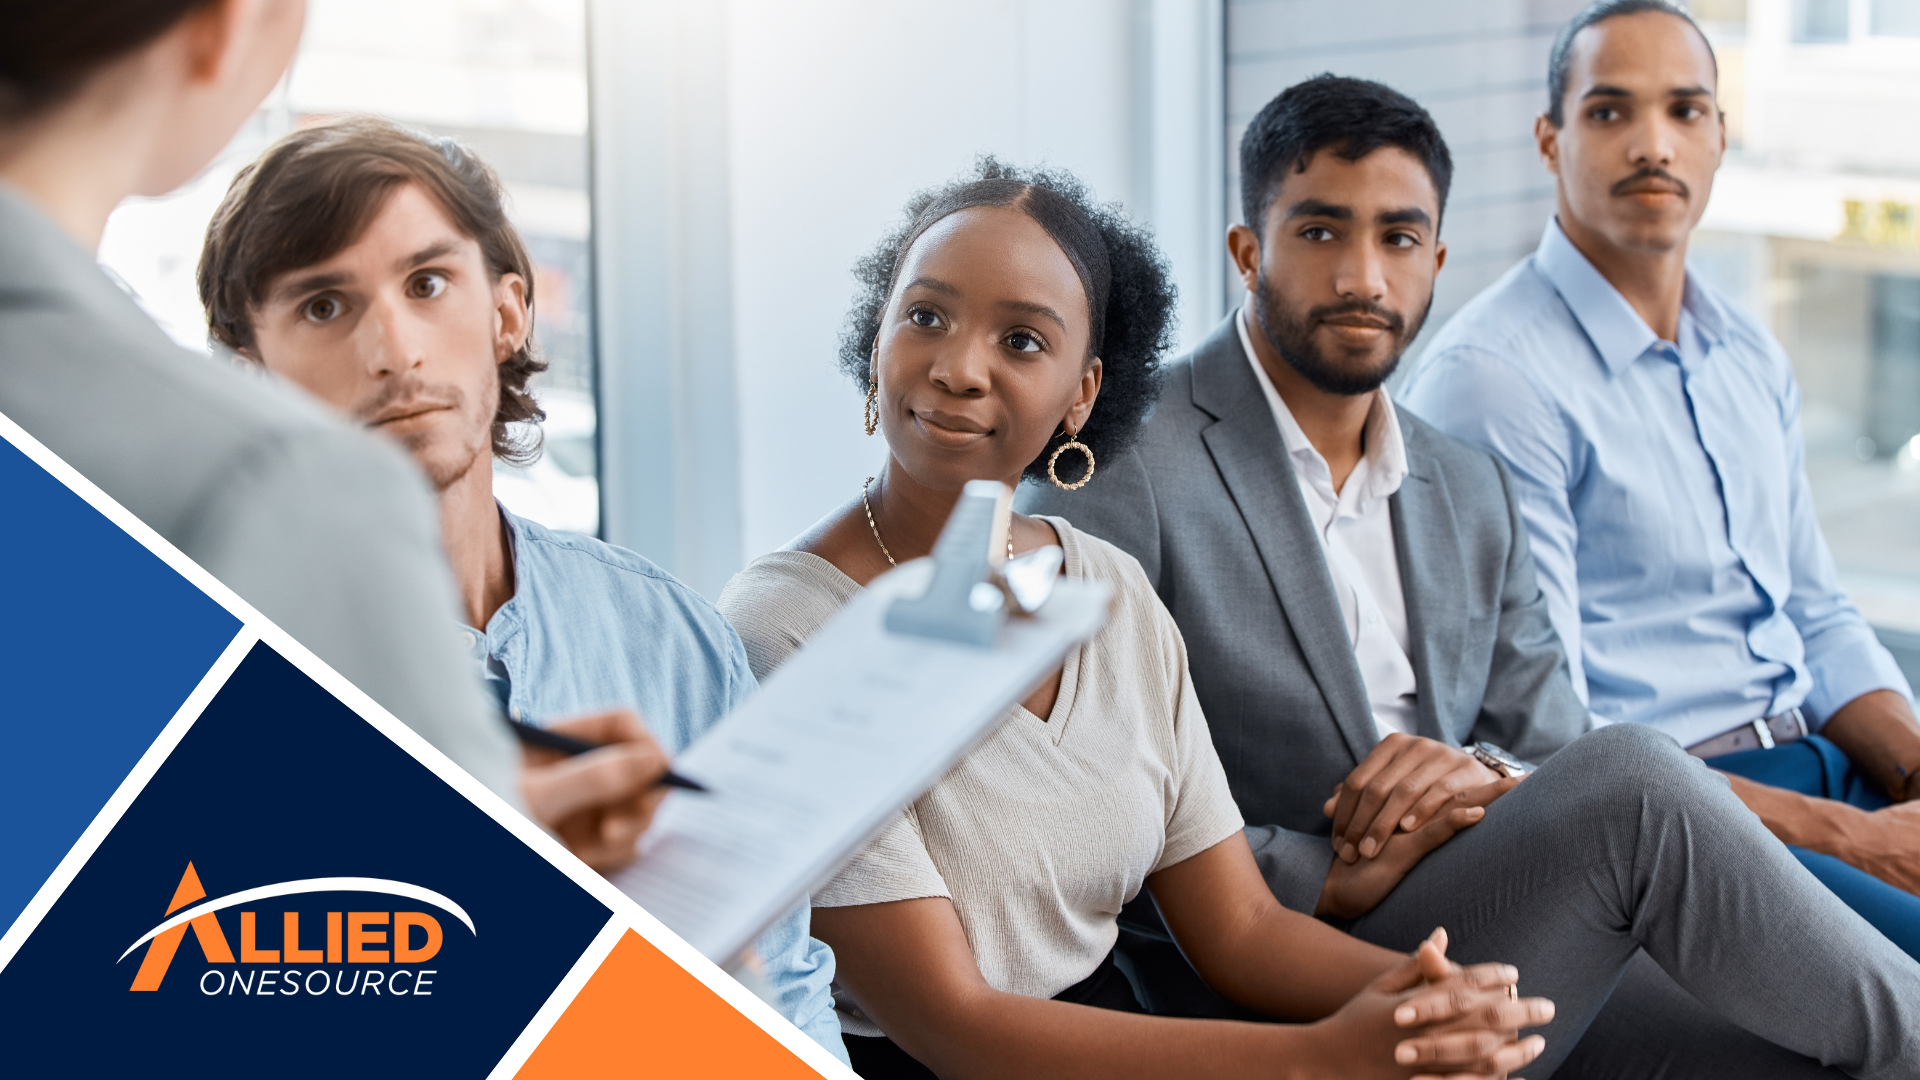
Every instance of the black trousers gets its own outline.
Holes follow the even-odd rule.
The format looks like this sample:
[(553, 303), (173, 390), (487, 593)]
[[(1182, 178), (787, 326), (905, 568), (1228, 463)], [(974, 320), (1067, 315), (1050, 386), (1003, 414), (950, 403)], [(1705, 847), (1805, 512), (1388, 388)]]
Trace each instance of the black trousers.
[[(937, 1080), (936, 1074), (886, 1037), (843, 1036), (854, 1071), (866, 1080)], [(1057, 995), (1052, 999), (1117, 1011), (1145, 1013), (1128, 978), (1116, 964), (1114, 955), (1110, 953), (1087, 978)]]

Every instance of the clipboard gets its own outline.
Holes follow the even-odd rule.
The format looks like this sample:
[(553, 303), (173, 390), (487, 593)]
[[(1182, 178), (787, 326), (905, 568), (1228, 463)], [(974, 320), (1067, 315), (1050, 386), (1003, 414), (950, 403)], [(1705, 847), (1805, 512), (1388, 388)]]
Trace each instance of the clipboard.
[(921, 795), (1004, 719), (1012, 706), (1106, 622), (1111, 592), (1105, 584), (1057, 577), (1061, 551), (1046, 548), (1010, 567), (1000, 555), (1012, 492), (1003, 483), (978, 481), (968, 484), (931, 557), (904, 564), (871, 583), (762, 684), (762, 688), (679, 758), (675, 770), (708, 786), (707, 793), (675, 791), (666, 798), (641, 844), (638, 862), (613, 876), (613, 883), (704, 955), (724, 966), (854, 856), (895, 813)]

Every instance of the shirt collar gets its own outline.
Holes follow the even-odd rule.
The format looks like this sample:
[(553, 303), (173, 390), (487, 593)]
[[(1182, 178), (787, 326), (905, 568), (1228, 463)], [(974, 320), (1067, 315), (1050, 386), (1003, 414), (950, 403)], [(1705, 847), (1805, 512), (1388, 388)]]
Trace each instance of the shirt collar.
[[(1356, 492), (1362, 500), (1387, 497), (1399, 490), (1408, 471), (1404, 439), (1391, 398), (1383, 387), (1374, 390), (1365, 430), (1364, 477), (1358, 469), (1354, 475), (1362, 480), (1363, 490)], [(1251, 339), (1249, 325), (1252, 319), (1248, 298), (1236, 315), (1235, 321), (1244, 353), (1267, 400), (1279, 428), (1284, 446), (1290, 457), (1315, 464), (1321, 472), (1328, 472), (1324, 458), (1312, 444), (1273, 385), (1258, 357)]]
[[(1550, 219), (1534, 257), (1536, 267), (1549, 279), (1593, 345), (1611, 374), (1616, 374), (1661, 341), (1645, 321), (1566, 236), (1556, 218)], [(1682, 302), (1683, 317), (1690, 317), (1695, 331), (1709, 347), (1718, 344), (1728, 331), (1730, 321), (1708, 289), (1688, 270)]]

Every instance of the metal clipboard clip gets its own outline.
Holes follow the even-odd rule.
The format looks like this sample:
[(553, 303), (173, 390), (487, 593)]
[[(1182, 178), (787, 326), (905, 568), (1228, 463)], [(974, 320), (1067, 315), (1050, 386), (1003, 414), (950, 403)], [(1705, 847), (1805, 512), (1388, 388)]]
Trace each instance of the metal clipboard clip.
[(931, 557), (934, 564), (932, 580), (924, 594), (895, 600), (883, 620), (888, 632), (940, 639), (984, 647), (993, 646), (1008, 617), (1030, 617), (1048, 602), (1064, 561), (1064, 552), (1058, 545), (1049, 545), (1010, 560), (1004, 554), (1011, 512), (1012, 489), (996, 480), (969, 481), (938, 538)]

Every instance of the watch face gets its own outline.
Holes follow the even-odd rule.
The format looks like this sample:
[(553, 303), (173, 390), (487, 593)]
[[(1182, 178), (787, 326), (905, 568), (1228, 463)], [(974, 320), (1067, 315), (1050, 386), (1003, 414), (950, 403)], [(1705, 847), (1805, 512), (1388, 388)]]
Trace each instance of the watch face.
[(1526, 765), (1502, 749), (1489, 743), (1481, 742), (1474, 745), (1474, 753), (1484, 764), (1508, 776), (1518, 775), (1528, 771)]

